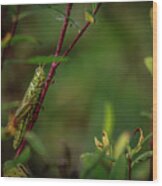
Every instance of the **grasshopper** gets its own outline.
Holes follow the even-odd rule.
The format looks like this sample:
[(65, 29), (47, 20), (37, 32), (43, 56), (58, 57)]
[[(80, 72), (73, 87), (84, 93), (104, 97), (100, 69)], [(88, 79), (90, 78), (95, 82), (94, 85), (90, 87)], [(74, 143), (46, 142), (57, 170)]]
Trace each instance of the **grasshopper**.
[(43, 86), (45, 82), (45, 74), (42, 66), (38, 66), (40, 67), (37, 67), (33, 78), (22, 100), (20, 105), (16, 111), (14, 115), (14, 117), (12, 117), (12, 120), (10, 120), (7, 128), (12, 130), (7, 132), (9, 133), (12, 133), (14, 137), (13, 144), (13, 148), (16, 149), (18, 148), (24, 136), (26, 129), (27, 126), (31, 119), (36, 106), (39, 102), (39, 97)]

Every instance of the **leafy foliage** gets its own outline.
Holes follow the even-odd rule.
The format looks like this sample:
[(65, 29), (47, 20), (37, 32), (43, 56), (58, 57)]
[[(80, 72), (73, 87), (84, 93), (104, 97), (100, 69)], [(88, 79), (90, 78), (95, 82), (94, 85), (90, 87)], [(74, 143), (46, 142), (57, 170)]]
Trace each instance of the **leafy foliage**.
[(130, 133), (126, 132), (124, 132), (120, 135), (119, 136), (114, 146), (114, 158), (117, 159), (122, 155), (120, 154), (123, 154), (124, 153), (126, 148), (128, 145), (130, 141)]
[[(63, 21), (65, 16), (65, 13), (57, 7), (52, 5), (47, 5), (47, 8), (53, 12), (58, 13), (60, 17), (57, 17), (56, 20), (61, 21)], [(81, 28), (79, 24), (76, 20), (71, 17), (73, 16), (69, 16), (69, 19), (68, 17), (70, 24), (70, 25), (74, 26), (77, 30), (78, 29), (79, 32)]]
[(153, 156), (153, 151), (148, 151), (146, 152), (145, 152), (137, 157), (132, 163), (131, 165), (133, 168), (134, 165), (143, 161), (145, 161)]
[(94, 141), (96, 146), (98, 150), (102, 151), (106, 149), (107, 149), (106, 152), (107, 155), (110, 155), (111, 153), (111, 151), (109, 139), (107, 135), (107, 133), (108, 132), (104, 131), (102, 133), (102, 142), (100, 142), (95, 136)]
[(95, 8), (96, 10), (97, 4), (97, 3), (92, 3), (92, 10), (94, 13)]
[(152, 132), (150, 133), (145, 137), (141, 143), (141, 145), (143, 145), (150, 140), (153, 136)]
[(31, 154), (29, 146), (26, 146), (25, 148), (20, 155), (21, 156), (19, 156), (15, 159), (16, 163), (24, 163), (28, 161), (30, 157), (30, 153)]
[(6, 177), (29, 177), (31, 174), (29, 170), (22, 164), (17, 164), (16, 166), (9, 168), (11, 169), (4, 168), (3, 172), (5, 173), (3, 175)]
[[(81, 159), (82, 165), (80, 174), (80, 178), (117, 179), (128, 179), (128, 155), (130, 155), (132, 162), (132, 170), (135, 164), (140, 164), (141, 161), (145, 161), (152, 157), (152, 151), (148, 151), (143, 153), (143, 148), (144, 144), (148, 142), (152, 138), (152, 133), (144, 137), (142, 129), (138, 131), (140, 131), (138, 135), (131, 138), (130, 132), (125, 132), (121, 133), (115, 142), (113, 141), (112, 136), (114, 128), (114, 112), (112, 104), (108, 102), (105, 107), (105, 119), (102, 136), (102, 140), (100, 141), (95, 137), (96, 152), (86, 153), (81, 155)], [(28, 171), (24, 171), (26, 168), (22, 165), (27, 163), (30, 157), (31, 153), (30, 148), (38, 154), (42, 156), (48, 156), (45, 148), (38, 136), (32, 132), (29, 133), (27, 133), (25, 137), (29, 145), (22, 152), (19, 157), (13, 159), (5, 162), (4, 166), (5, 174), (4, 175), (28, 177)], [(28, 43), (32, 45), (39, 43), (36, 39), (31, 36), (23, 35), (16, 35), (11, 39), (11, 34), (8, 32), (2, 40), (2, 48), (6, 48), (11, 40), (10, 46), (14, 46), (22, 42)], [(53, 62), (63, 62), (67, 61), (67, 58), (59, 56), (58, 57), (50, 56), (35, 56), (24, 62), (30, 64), (43, 65), (50, 64)], [(85, 20), (91, 23), (95, 23), (95, 18), (93, 15), (93, 11), (95, 10), (97, 3), (92, 3), (89, 9), (85, 11)], [(59, 19), (55, 17), (58, 20), (63, 20), (65, 16), (64, 12), (56, 6), (50, 5), (44, 5), (43, 8), (47, 8), (50, 9), (50, 12), (54, 12), (59, 14)], [(17, 19), (21, 20), (25, 18), (30, 15), (39, 13), (41, 11), (35, 6), (34, 11), (27, 11), (21, 12)], [(150, 57), (145, 59), (145, 66), (152, 75), (152, 58)], [(80, 26), (77, 21), (70, 16), (69, 19), (70, 25), (74, 26), (80, 30)], [(6, 104), (2, 106), (2, 109), (9, 109), (17, 106), (17, 102), (8, 105)], [(15, 7), (11, 5), (12, 9), (12, 14), (16, 13)], [(2, 139), (4, 131), (2, 127)], [(14, 22), (15, 17), (14, 15), (12, 17)], [(41, 7), (43, 6), (38, 5), (37, 6)]]
[(20, 155), (21, 156), (17, 156), (19, 157), (12, 159), (14, 160), (9, 160), (5, 162), (3, 167), (5, 174), (3, 175), (7, 175), (13, 172), (12, 170), (16, 171), (17, 169), (16, 170), (17, 165), (27, 163), (28, 159), (29, 161), (30, 155), (30, 149), (27, 145), (25, 148)]
[(128, 179), (128, 174), (127, 161), (126, 157), (123, 153), (114, 164), (111, 170), (109, 177), (110, 180), (123, 180)]
[(82, 166), (80, 174), (80, 178), (86, 178), (103, 179), (107, 179), (109, 168), (110, 161), (107, 161), (105, 164), (105, 152), (103, 151), (104, 152), (87, 153), (81, 155)]
[(33, 132), (27, 132), (25, 137), (28, 142), (33, 150), (38, 154), (43, 156), (47, 156), (47, 153), (45, 148), (39, 137)]
[[(128, 153), (131, 157), (135, 155), (137, 153), (142, 149), (142, 143), (144, 139), (144, 137), (143, 132), (141, 128), (137, 128), (136, 130), (135, 128), (134, 134), (130, 143), (130, 146), (128, 148)], [(132, 146), (134, 140), (135, 140), (134, 136), (139, 133), (139, 137), (135, 146)]]
[(22, 35), (16, 34), (18, 35), (15, 35), (11, 41), (10, 45), (13, 46), (13, 45), (17, 45), (17, 44), (25, 42), (26, 43), (34, 44), (38, 44), (38, 42), (34, 37), (27, 35)]
[(10, 41), (12, 37), (11, 33), (7, 32), (3, 39), (2, 40), (2, 44), (1, 45), (3, 50), (6, 46), (7, 48), (7, 46)]
[(109, 101), (108, 103), (105, 104), (105, 115), (104, 130), (106, 130), (107, 131), (110, 138), (111, 138), (114, 126), (114, 113), (112, 105)]
[(85, 20), (91, 23), (95, 23), (95, 19), (91, 12), (90, 11), (86, 11), (85, 14)]
[[(121, 180), (128, 179), (130, 173), (132, 172), (129, 172), (129, 168), (127, 167), (131, 167), (133, 168), (135, 164), (139, 163), (142, 161), (146, 161), (147, 159), (152, 157), (152, 151), (148, 151), (141, 154), (139, 154), (139, 152), (142, 148), (144, 143), (146, 143), (150, 137), (150, 135), (147, 136), (145, 140), (142, 129), (141, 128), (137, 128), (134, 133), (134, 134), (139, 133), (139, 136), (135, 146), (131, 148), (131, 144), (130, 142), (135, 139), (132, 135), (132, 140), (130, 133), (126, 132), (123, 132), (118, 138), (114, 145), (111, 144), (105, 131), (103, 131), (102, 140), (102, 142), (98, 141), (97, 137), (96, 139), (95, 137), (95, 143), (97, 150), (96, 152), (90, 153), (86, 153), (81, 155), (82, 166), (81, 171), (81, 178), (97, 178), (104, 179)], [(138, 156), (134, 159), (135, 155), (137, 155), (138, 152)], [(130, 160), (129, 158), (131, 158), (131, 162)]]

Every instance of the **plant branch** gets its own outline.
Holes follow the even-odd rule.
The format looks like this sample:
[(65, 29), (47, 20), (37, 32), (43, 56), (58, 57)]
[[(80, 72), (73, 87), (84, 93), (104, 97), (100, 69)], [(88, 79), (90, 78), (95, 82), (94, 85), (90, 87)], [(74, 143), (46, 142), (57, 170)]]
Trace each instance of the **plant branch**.
[[(33, 114), (33, 117), (31, 121), (27, 127), (27, 131), (30, 131), (33, 127), (34, 124), (38, 117), (41, 107), (42, 104), (47, 91), (50, 84), (54, 75), (55, 70), (56, 66), (57, 63), (53, 62), (51, 66), (50, 70), (48, 74), (48, 76), (43, 89), (41, 93), (40, 98), (39, 104), (37, 104), (36, 108)], [(57, 46), (56, 51), (54, 55), (57, 56), (58, 56), (62, 48), (65, 35), (68, 25), (69, 20), (68, 18), (70, 15), (72, 7), (72, 4), (67, 4), (66, 9), (66, 14), (65, 16), (63, 25), (61, 30), (60, 35)], [(16, 158), (20, 154), (25, 146), (26, 142), (26, 141), (24, 138), (18, 149), (16, 152)]]
[[(64, 53), (63, 56), (67, 56), (76, 44), (80, 38), (84, 33), (90, 25), (92, 23), (88, 22), (87, 22), (83, 28), (81, 30), (76, 36), (69, 47)], [(97, 15), (96, 14), (98, 11), (101, 5), (101, 3), (98, 3), (97, 7), (96, 8), (93, 13), (93, 15)]]
[[(41, 107), (47, 92), (50, 85), (52, 81), (52, 79), (58, 66), (62, 63), (61, 62), (55, 63), (57, 62), (53, 62), (49, 71), (48, 76), (46, 80), (45, 84), (42, 90), (39, 101), (39, 104), (37, 104), (36, 108), (33, 114), (33, 117), (31, 121), (28, 125), (27, 131), (29, 131), (33, 128), (34, 124), (38, 118)], [(55, 56), (58, 56), (61, 50), (63, 42), (67, 28), (69, 21), (68, 17), (70, 16), (70, 12), (71, 10), (72, 4), (68, 4), (67, 7), (66, 11), (66, 15), (64, 19), (64, 23), (61, 31), (60, 36), (55, 54)], [(73, 40), (71, 44), (68, 49), (64, 52), (63, 56), (67, 56), (76, 44), (87, 29), (90, 25), (91, 24), (90, 22), (86, 22), (86, 23), (81, 30), (76, 36)], [(24, 138), (21, 144), (16, 153), (16, 157), (19, 156), (19, 155), (25, 146), (26, 145), (26, 141)], [(99, 2), (96, 8), (93, 13), (94, 16), (98, 11), (101, 5)]]
[(14, 19), (12, 21), (11, 29), (9, 33), (11, 36), (9, 37), (11, 37), (6, 47), (3, 49), (1, 61), (1, 71), (3, 69), (5, 58), (8, 50), (10, 46), (10, 44), (12, 40), (15, 35), (19, 19), (20, 9), (20, 5), (17, 5), (16, 13)]

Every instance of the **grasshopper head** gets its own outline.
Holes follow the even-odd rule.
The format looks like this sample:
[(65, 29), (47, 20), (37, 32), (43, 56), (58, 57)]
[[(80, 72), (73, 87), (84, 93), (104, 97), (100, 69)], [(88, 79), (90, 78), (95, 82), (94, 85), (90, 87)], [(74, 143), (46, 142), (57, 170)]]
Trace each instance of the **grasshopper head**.
[(42, 82), (44, 82), (45, 78), (45, 73), (43, 67), (40, 66), (36, 68), (36, 75), (37, 81)]

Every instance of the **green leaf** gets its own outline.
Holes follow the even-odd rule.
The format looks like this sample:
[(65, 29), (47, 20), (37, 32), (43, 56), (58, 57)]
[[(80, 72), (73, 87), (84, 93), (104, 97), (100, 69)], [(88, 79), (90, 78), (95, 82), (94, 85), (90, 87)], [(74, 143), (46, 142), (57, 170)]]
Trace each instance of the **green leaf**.
[(24, 163), (28, 161), (30, 157), (30, 153), (31, 154), (29, 146), (26, 146), (19, 156), (14, 160), (16, 164), (20, 163)]
[(110, 173), (109, 178), (111, 180), (123, 180), (128, 179), (128, 169), (127, 160), (125, 154), (122, 154), (116, 162), (115, 164), (114, 162), (114, 165)]
[[(45, 6), (39, 5), (35, 5), (33, 6), (37, 9), (34, 9), (34, 11), (27, 13), (30, 14), (35, 14), (39, 15), (39, 13), (46, 9), (48, 9), (48, 12), (55, 16), (56, 20), (63, 21), (65, 16), (66, 16), (64, 12), (64, 10), (60, 10), (58, 7), (57, 9), (55, 4), (54, 6), (52, 5), (45, 5), (47, 6), (43, 5)], [(71, 16), (68, 17), (70, 25), (75, 26), (75, 28), (79, 29), (80, 32), (81, 28), (81, 27), (78, 22), (74, 20)], [(55, 13), (58, 13), (60, 17), (57, 17)], [(24, 17), (23, 15), (22, 17)], [(26, 15), (25, 16), (26, 18)]]
[(141, 144), (142, 145), (143, 145), (151, 139), (153, 135), (152, 132), (148, 134), (144, 139)]
[(12, 39), (10, 43), (11, 46), (16, 45), (23, 42), (28, 43), (34, 44), (38, 44), (38, 42), (34, 37), (27, 35), (15, 35)]
[(91, 23), (95, 23), (95, 19), (91, 12), (90, 11), (86, 11), (85, 14), (85, 19), (86, 21)]
[(77, 30), (78, 28), (79, 33), (81, 29), (81, 27), (78, 22), (71, 18), (71, 17), (67, 18), (69, 19), (70, 25), (74, 26)]
[(152, 76), (153, 72), (153, 58), (151, 57), (147, 57), (144, 59), (144, 63), (147, 69), (150, 73)]
[(108, 136), (110, 140), (111, 138), (114, 126), (114, 113), (112, 105), (109, 101), (107, 104), (106, 102), (105, 109), (105, 116), (104, 127), (104, 131), (105, 129), (108, 133)]
[(15, 161), (13, 160), (8, 160), (7, 162), (6, 160), (3, 166), (3, 169), (6, 170), (8, 170), (16, 166)]
[(153, 151), (148, 151), (140, 155), (132, 162), (131, 166), (133, 167), (134, 165), (143, 161), (145, 161), (153, 156)]
[[(56, 12), (60, 14), (59, 15), (62, 17), (56, 18), (56, 19), (60, 21), (60, 20), (63, 21), (66, 15), (65, 14), (65, 13), (57, 8), (50, 6), (48, 6), (49, 10), (50, 8), (51, 10)], [(74, 25), (78, 30), (79, 28), (79, 32), (81, 28), (77, 21), (76, 21), (70, 16), (68, 17), (70, 25)]]
[(137, 130), (136, 128), (131, 139), (130, 144), (131, 148), (136, 148), (137, 146), (137, 150), (140, 145), (141, 147), (142, 142), (144, 139), (143, 132), (141, 128), (137, 128)]
[(30, 149), (27, 145), (20, 155), (16, 158), (12, 160), (9, 160), (4, 163), (4, 169), (8, 170), (12, 168), (17, 166), (19, 164), (25, 163), (29, 160), (30, 154)]
[(117, 141), (114, 146), (114, 155), (115, 159), (118, 159), (123, 152), (125, 152), (125, 150), (128, 144), (129, 144), (130, 138), (130, 134), (127, 132), (122, 133), (118, 138)]
[(38, 154), (43, 156), (47, 156), (47, 153), (45, 148), (39, 137), (34, 133), (33, 132), (29, 132), (27, 133), (26, 133), (25, 137), (28, 142), (34, 151)]
[[(97, 161), (98, 157), (98, 155), (94, 153), (86, 153), (82, 154), (80, 158), (81, 158), (82, 165), (80, 178), (87, 178), (85, 177), (89, 176), (90, 172), (91, 172), (92, 166)], [(94, 169), (96, 167), (94, 166), (93, 166)]]
[(1, 45), (2, 49), (6, 48), (10, 42), (12, 37), (11, 33), (9, 32), (8, 31), (4, 37), (3, 37), (1, 41)]
[[(84, 178), (99, 179), (106, 179), (108, 178), (108, 174), (106, 169), (105, 168), (102, 164), (101, 162), (104, 160), (105, 154), (105, 152), (96, 153), (98, 152), (94, 153), (86, 153), (81, 155), (81, 160), (82, 164), (80, 173), (80, 177), (82, 180), (82, 178), (86, 179)], [(107, 169), (108, 167), (108, 163), (106, 164), (103, 162), (103, 163), (106, 167)]]
[(19, 164), (12, 164), (12, 162), (14, 161), (10, 160), (6, 162), (5, 163), (3, 169), (3, 176), (6, 177), (29, 177), (31, 176), (31, 172), (22, 164), (18, 163)]
[(27, 62), (30, 64), (35, 64), (39, 65), (43, 64), (41, 65), (46, 64), (50, 64), (54, 62), (64, 62), (68, 61), (68, 58), (67, 57), (57, 56), (58, 57), (52, 56), (37, 56), (30, 58)]
[(137, 153), (142, 149), (142, 143), (144, 139), (143, 130), (140, 128), (136, 128), (133, 134), (133, 136), (130, 143), (131, 151), (131, 155), (130, 153), (131, 157), (135, 155)]
[(93, 13), (96, 8), (97, 6), (97, 3), (92, 3), (92, 11)]
[(65, 14), (64, 11), (60, 10), (61, 9), (54, 7), (56, 6), (47, 6), (47, 8), (49, 8), (54, 11), (64, 16), (65, 18)]

